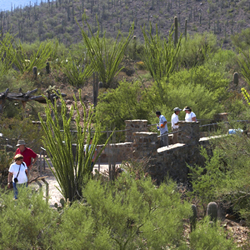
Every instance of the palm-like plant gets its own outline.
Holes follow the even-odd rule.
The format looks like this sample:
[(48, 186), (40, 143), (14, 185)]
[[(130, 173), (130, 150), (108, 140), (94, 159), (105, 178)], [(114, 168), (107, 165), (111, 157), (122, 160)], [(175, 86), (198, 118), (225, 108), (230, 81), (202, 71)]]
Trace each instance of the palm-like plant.
[[(98, 24), (98, 29), (95, 35), (94, 35), (90, 26), (85, 19), (91, 38), (89, 38), (88, 33), (84, 31), (84, 29), (79, 25), (82, 34), (83, 40), (87, 48), (88, 55), (95, 70), (99, 75), (100, 80), (102, 81), (105, 87), (109, 87), (112, 82), (114, 77), (119, 73), (121, 69), (120, 64), (124, 56), (124, 53), (127, 47), (133, 36), (134, 26), (133, 23), (131, 27), (128, 35), (125, 40), (117, 41), (120, 36), (119, 32), (113, 45), (111, 46), (106, 38), (104, 33), (103, 37), (100, 37), (100, 29)], [(84, 22), (83, 25), (84, 27)]]
[[(62, 195), (71, 202), (82, 198), (82, 190), (90, 176), (91, 168), (90, 168), (93, 156), (95, 152), (97, 143), (100, 136), (100, 129), (98, 125), (95, 130), (90, 150), (86, 146), (86, 153), (84, 149), (85, 145), (90, 145), (92, 119), (94, 113), (93, 108), (90, 109), (87, 116), (86, 108), (81, 99), (81, 110), (79, 108), (75, 97), (75, 104), (71, 106), (71, 110), (68, 114), (66, 104), (61, 95), (59, 99), (61, 103), (60, 109), (60, 113), (55, 102), (54, 106), (48, 99), (47, 101), (47, 105), (45, 109), (47, 120), (44, 122), (40, 115), (39, 115), (43, 130), (45, 134), (42, 139), (44, 146), (46, 149), (51, 160), (53, 167), (51, 169), (59, 184)], [(72, 146), (75, 139), (76, 141), (76, 156), (73, 155)], [(72, 134), (71, 130), (73, 125), (75, 125), (77, 132), (76, 136)], [(102, 149), (101, 149), (96, 158), (97, 159), (106, 145), (107, 141)], [(51, 110), (54, 114), (54, 120), (51, 115)], [(75, 123), (71, 124), (74, 116)], [(83, 119), (81, 116), (81, 112), (83, 113)], [(81, 93), (79, 89), (79, 97)]]

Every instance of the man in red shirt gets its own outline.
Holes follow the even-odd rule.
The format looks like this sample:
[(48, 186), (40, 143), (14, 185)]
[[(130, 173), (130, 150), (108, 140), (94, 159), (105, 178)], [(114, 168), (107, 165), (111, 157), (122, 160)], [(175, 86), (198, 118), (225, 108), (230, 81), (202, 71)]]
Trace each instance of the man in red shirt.
[[(15, 155), (19, 154), (23, 155), (23, 160), (26, 164), (28, 168), (28, 170), (32, 170), (31, 169), (37, 160), (38, 158), (37, 154), (31, 149), (26, 147), (25, 145), (25, 141), (23, 140), (18, 140), (17, 144), (16, 146), (18, 147), (15, 153)], [(32, 160), (33, 158), (33, 162)]]

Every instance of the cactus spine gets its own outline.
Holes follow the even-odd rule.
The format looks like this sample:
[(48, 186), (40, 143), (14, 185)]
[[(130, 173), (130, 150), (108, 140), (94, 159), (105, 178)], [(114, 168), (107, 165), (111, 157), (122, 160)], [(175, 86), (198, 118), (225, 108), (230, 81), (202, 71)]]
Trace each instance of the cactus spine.
[(174, 33), (174, 41), (175, 47), (177, 45), (178, 41), (178, 19), (176, 15), (174, 18), (174, 28), (175, 26)]
[(207, 216), (209, 216), (211, 222), (212, 220), (215, 224), (216, 223), (218, 215), (218, 206), (216, 202), (210, 202), (207, 207)]

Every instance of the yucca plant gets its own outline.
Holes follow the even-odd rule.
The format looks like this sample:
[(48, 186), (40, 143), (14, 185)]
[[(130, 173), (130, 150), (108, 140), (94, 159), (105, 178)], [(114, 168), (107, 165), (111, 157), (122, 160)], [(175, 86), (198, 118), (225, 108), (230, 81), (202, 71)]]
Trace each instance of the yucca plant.
[(158, 29), (156, 24), (156, 33), (154, 36), (152, 33), (152, 25), (150, 22), (150, 30), (148, 31), (145, 30), (145, 25), (142, 29), (143, 37), (144, 35), (145, 47), (143, 61), (146, 67), (149, 71), (154, 80), (158, 83), (158, 86), (160, 86), (160, 81), (164, 78), (168, 78), (175, 68), (178, 55), (180, 50), (180, 46), (182, 38), (182, 34), (180, 37), (176, 45), (174, 44), (173, 37), (173, 31), (169, 33), (168, 39), (162, 38), (159, 34)]
[[(90, 168), (92, 160), (100, 134), (100, 127), (95, 125), (95, 131), (90, 150), (86, 147), (86, 152), (84, 152), (84, 146), (90, 144), (91, 132), (91, 128), (94, 111), (91, 107), (87, 116), (87, 111), (85, 105), (80, 98), (81, 108), (78, 107), (75, 95), (74, 98), (75, 104), (71, 106), (71, 110), (68, 112), (65, 102), (61, 96), (60, 96), (59, 100), (61, 104), (60, 107), (60, 112), (57, 106), (57, 102), (53, 105), (48, 99), (45, 111), (47, 119), (44, 122), (40, 115), (39, 116), (45, 136), (42, 137), (43, 144), (47, 151), (53, 166), (51, 169), (58, 182), (61, 192), (65, 199), (71, 202), (78, 199), (81, 199), (83, 195), (82, 191), (84, 187), (91, 175), (91, 168)], [(72, 143), (76, 141), (76, 154), (74, 158), (72, 148)], [(108, 142), (106, 142), (98, 154), (96, 158), (97, 159)], [(77, 131), (76, 135), (72, 134), (71, 130), (74, 126)], [(54, 114), (54, 120), (51, 115), (52, 111)], [(79, 97), (81, 96), (81, 92), (79, 89)], [(73, 124), (73, 116), (75, 121)], [(81, 114), (81, 113), (83, 113), (83, 118)]]
[[(125, 51), (129, 43), (133, 37), (134, 25), (133, 23), (130, 29), (129, 33), (126, 39), (121, 39), (119, 42), (118, 40), (120, 37), (120, 31), (117, 35), (116, 39), (112, 45), (110, 45), (104, 33), (103, 37), (100, 37), (100, 29), (98, 23), (98, 31), (94, 35), (90, 26), (86, 20), (86, 16), (82, 18), (85, 19), (88, 29), (91, 38), (89, 38), (88, 33), (79, 25), (82, 34), (83, 40), (87, 48), (87, 52), (92, 64), (94, 69), (99, 75), (100, 80), (103, 81), (104, 87), (108, 87), (112, 84), (113, 79), (121, 70), (120, 64), (124, 56)], [(84, 20), (83, 22), (83, 28), (84, 26)]]
[(91, 64), (89, 64), (83, 60), (81, 59), (75, 59), (72, 57), (70, 57), (67, 62), (67, 63), (64, 64), (63, 72), (64, 72), (68, 79), (68, 81), (72, 86), (79, 87), (83, 86), (86, 82), (88, 78), (92, 75), (93, 71), (93, 68)]

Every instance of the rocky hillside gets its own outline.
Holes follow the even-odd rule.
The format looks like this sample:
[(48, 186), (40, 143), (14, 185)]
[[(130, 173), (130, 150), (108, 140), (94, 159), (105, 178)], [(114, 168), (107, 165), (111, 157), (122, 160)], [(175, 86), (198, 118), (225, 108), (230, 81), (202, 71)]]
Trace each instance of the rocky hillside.
[(231, 35), (239, 32), (243, 29), (248, 27), (248, 23), (250, 16), (250, 1), (246, 0), (156, 0), (58, 0), (54, 1), (49, 0), (41, 1), (40, 5), (34, 6), (30, 5), (23, 8), (16, 8), (12, 11), (5, 12), (1, 12), (0, 17), (0, 31), (5, 32), (10, 31), (23, 41), (32, 42), (38, 39), (42, 40), (56, 38), (68, 45), (72, 43), (78, 42), (81, 38), (80, 30), (78, 24), (82, 25), (82, 15), (85, 13), (94, 33), (99, 25), (95, 18), (98, 18), (101, 32), (106, 31), (107, 37), (115, 37), (119, 29), (123, 34), (127, 33), (133, 21), (135, 24), (135, 34), (142, 40), (141, 26), (149, 27), (149, 22), (153, 23), (153, 28), (157, 24), (159, 29), (162, 34), (166, 35), (170, 29), (173, 22), (174, 15), (178, 17), (179, 25), (179, 30), (182, 34), (184, 30), (185, 19), (187, 19), (188, 27), (188, 33), (192, 34), (196, 32), (211, 32), (217, 35), (224, 46), (229, 46)]

